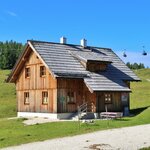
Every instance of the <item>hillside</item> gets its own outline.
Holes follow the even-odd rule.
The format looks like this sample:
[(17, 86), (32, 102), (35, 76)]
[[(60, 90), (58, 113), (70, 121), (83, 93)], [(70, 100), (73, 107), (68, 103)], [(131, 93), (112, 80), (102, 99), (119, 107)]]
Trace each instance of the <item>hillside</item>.
[(142, 81), (143, 82), (132, 82), (131, 85), (132, 92), (130, 96), (131, 96), (130, 99), (131, 99), (130, 101), (131, 105), (131, 109), (136, 108), (138, 108), (150, 106), (150, 69), (139, 69), (141, 70), (136, 70), (134, 71)]
[(0, 70), (0, 118), (9, 117), (16, 116), (16, 97), (15, 86), (14, 84), (6, 83), (5, 80), (10, 72), (9, 70)]
[[(135, 73), (141, 78), (142, 82), (135, 82), (131, 83), (131, 88), (132, 90), (130, 102), (131, 102), (131, 109), (139, 108), (144, 107), (150, 106), (150, 69), (139, 69), (141, 70), (136, 70)], [(0, 70), (0, 118), (2, 118), (16, 116), (16, 97), (15, 86), (14, 84), (6, 83), (5, 84), (5, 80), (10, 72), (9, 70)]]

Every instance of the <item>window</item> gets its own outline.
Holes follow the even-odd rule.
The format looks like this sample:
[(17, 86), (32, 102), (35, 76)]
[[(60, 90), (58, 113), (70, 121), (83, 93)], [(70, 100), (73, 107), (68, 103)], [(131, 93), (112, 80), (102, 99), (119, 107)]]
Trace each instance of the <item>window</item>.
[(67, 95), (67, 102), (70, 103), (75, 103), (75, 99), (74, 92), (70, 92), (70, 90)]
[(45, 66), (40, 66), (40, 77), (47, 75), (46, 74), (46, 70)]
[(28, 67), (26, 68), (25, 69), (25, 78), (29, 78), (30, 76), (30, 68)]
[(48, 92), (44, 92), (46, 91), (42, 92), (42, 104), (48, 104)]
[(29, 104), (29, 92), (24, 92), (24, 104)]
[(110, 104), (108, 103), (112, 103), (112, 95), (110, 93), (106, 93), (105, 96), (105, 103)]

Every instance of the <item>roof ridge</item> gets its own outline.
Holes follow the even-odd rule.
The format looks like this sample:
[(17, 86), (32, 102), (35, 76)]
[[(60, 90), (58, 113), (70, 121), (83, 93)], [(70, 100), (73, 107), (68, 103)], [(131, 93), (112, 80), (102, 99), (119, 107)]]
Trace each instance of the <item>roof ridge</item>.
[[(78, 46), (83, 47), (81, 45), (77, 44), (65, 44), (57, 42), (50, 42), (46, 41), (34, 40), (27, 40), (27, 42), (32, 42), (30, 43), (34, 42), (45, 43), (56, 44), (63, 45), (74, 46)], [(97, 48), (102, 49), (113, 50), (110, 48), (103, 47), (93, 46), (87, 46), (87, 48)]]

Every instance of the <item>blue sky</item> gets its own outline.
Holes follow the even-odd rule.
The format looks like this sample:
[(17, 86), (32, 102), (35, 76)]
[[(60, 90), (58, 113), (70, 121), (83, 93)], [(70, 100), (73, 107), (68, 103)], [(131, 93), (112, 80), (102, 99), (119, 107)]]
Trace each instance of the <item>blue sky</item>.
[[(13, 39), (14, 40), (25, 43), (29, 39), (50, 41), (55, 42), (59, 42), (59, 38), (63, 36), (67, 37), (68, 43), (75, 44), (80, 44), (80, 39), (85, 38), (87, 39), (89, 45), (112, 48), (126, 63), (127, 61), (134, 62), (141, 62), (150, 67), (150, 0), (12, 0), (1, 0), (0, 9), (0, 41), (4, 41)], [(143, 49), (142, 48), (143, 44), (145, 46), (145, 50), (149, 53), (146, 57), (141, 55)], [(121, 56), (125, 48), (128, 56), (127, 59)]]

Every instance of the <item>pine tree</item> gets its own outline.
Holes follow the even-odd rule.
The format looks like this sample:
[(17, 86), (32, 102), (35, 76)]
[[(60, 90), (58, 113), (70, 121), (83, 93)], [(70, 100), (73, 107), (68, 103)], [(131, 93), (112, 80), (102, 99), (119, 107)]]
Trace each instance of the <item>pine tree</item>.
[(15, 63), (24, 47), (24, 45), (11, 40), (12, 41), (0, 42), (0, 69), (12, 69)]

